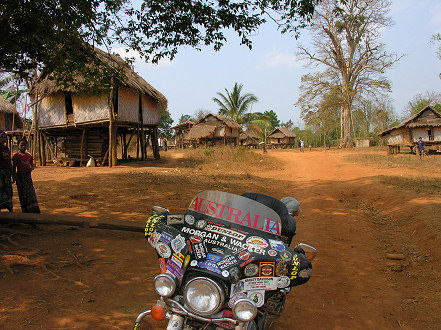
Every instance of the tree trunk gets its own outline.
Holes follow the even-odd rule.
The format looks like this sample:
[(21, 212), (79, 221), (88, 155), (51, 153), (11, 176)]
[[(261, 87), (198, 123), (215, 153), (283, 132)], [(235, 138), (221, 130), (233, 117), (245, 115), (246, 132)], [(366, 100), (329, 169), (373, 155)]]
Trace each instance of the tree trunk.
[(344, 119), (342, 125), (342, 137), (341, 146), (344, 147), (353, 147), (352, 123), (351, 108), (348, 104), (344, 104), (346, 105), (343, 105), (343, 114), (344, 112), (343, 119)]

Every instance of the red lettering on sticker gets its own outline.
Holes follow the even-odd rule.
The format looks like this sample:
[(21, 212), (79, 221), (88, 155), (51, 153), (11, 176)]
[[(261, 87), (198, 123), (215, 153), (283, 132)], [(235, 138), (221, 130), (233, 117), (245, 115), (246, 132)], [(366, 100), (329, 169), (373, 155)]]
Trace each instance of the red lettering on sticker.
[[(268, 232), (274, 232), (274, 228), (277, 235), (280, 235), (280, 231), (279, 222), (277, 221), (272, 221), (271, 219), (267, 218), (267, 228), (269, 229), (264, 229)], [(272, 224), (271, 228), (269, 228), (269, 225), (271, 222)]]
[[(242, 213), (241, 210), (232, 208), (230, 208), (230, 210), (229, 215), (227, 220), (230, 221), (231, 221), (232, 216), (234, 215), (235, 221), (236, 223), (240, 223), (239, 221), (239, 217)], [(237, 213), (233, 213), (236, 211), (237, 211)]]
[(200, 208), (201, 208), (202, 202), (206, 199), (201, 198), (200, 201), (197, 196), (196, 196), (194, 200), (192, 202), (189, 208), (199, 212), (205, 213), (203, 212), (202, 212)]
[[(207, 212), (207, 214), (211, 216), (215, 215), (215, 214), (217, 211), (217, 207), (219, 204), (214, 202), (210, 202), (210, 200), (207, 206), (207, 209), (208, 207), (210, 211)], [(215, 204), (216, 204), (216, 206), (212, 205)]]
[(260, 216), (261, 215), (255, 215), (255, 219), (253, 228), (261, 230), (263, 230), (263, 227), (259, 228), (257, 226), (258, 220)]
[(223, 213), (226, 207), (227, 208), (229, 209), (229, 207), (225, 205), (220, 204), (218, 205), (222, 205), (222, 207), (218, 216), (220, 218), (222, 218)]
[(158, 260), (161, 274), (162, 273), (166, 273), (166, 265), (165, 260), (164, 258), (159, 258)]
[(245, 221), (247, 221), (248, 224), (245, 226), (252, 227), (251, 220), (251, 215), (252, 214), (248, 213), (247, 214), (242, 220), (240, 223), (241, 225), (245, 225), (242, 223)]
[(187, 240), (187, 245), (189, 249), (189, 253), (192, 253), (192, 250), (191, 245), (189, 240)]

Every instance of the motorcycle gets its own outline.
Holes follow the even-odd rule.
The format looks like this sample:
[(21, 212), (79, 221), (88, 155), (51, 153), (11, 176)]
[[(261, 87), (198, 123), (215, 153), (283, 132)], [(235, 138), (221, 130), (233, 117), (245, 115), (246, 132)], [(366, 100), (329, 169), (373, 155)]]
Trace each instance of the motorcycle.
[(241, 196), (221, 191), (204, 191), (195, 196), (185, 214), (170, 214), (169, 210), (155, 206), (154, 213), (146, 222), (145, 236), (158, 255), (160, 274), (154, 278), (154, 288), (160, 297), (156, 305), (140, 314), (135, 321), (134, 330), (138, 329), (145, 316), (150, 315), (156, 320), (169, 319), (167, 329), (171, 330), (199, 328), (208, 329), (222, 328), (229, 329), (264, 329), (269, 327), (274, 319), (281, 315), (287, 295), (292, 287), (306, 283), (311, 276), (312, 268), (311, 261), (316, 253), (316, 249), (306, 244), (299, 244), (292, 250), (289, 246), (296, 231), (296, 223), (293, 215), (300, 213), (300, 205), (294, 198), (288, 197), (280, 200), (267, 195), (255, 193), (247, 193)]

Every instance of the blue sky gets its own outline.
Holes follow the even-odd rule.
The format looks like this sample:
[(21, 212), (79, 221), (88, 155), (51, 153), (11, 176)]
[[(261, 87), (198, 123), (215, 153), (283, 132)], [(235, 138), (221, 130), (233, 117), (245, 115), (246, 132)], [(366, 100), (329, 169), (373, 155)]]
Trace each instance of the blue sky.
[[(216, 113), (218, 109), (212, 100), (216, 93), (233, 87), (235, 81), (244, 84), (244, 91), (254, 93), (260, 100), (253, 106), (252, 111), (275, 110), (282, 121), (293, 120), (294, 124), (301, 124), (299, 109), (294, 106), (298, 97), (301, 76), (311, 71), (303, 66), (295, 57), (298, 41), (290, 35), (281, 35), (273, 24), (267, 23), (253, 38), (253, 50), (241, 45), (238, 38), (232, 34), (227, 43), (218, 53), (206, 47), (199, 51), (183, 47), (173, 61), (162, 61), (157, 65), (148, 64), (141, 61), (135, 61), (135, 70), (146, 80), (165, 95), (169, 102), (168, 110), (176, 124), (181, 114), (191, 114), (201, 109)], [(392, 96), (396, 113), (401, 115), (408, 101), (417, 93), (428, 91), (441, 91), (441, 81), (439, 77), (441, 70), (441, 62), (435, 54), (435, 46), (429, 43), (432, 35), (441, 31), (441, 0), (392, 0), (391, 15), (395, 24), (385, 30), (383, 40), (388, 50), (406, 56), (386, 74), (392, 83)], [(308, 43), (309, 33), (306, 29), (301, 32), (300, 43)]]

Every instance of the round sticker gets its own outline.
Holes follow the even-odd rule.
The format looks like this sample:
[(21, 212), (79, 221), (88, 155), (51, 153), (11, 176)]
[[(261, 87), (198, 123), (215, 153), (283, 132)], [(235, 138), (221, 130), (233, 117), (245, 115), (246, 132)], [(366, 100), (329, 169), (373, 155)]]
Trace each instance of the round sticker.
[(203, 229), (205, 227), (206, 223), (206, 221), (204, 220), (198, 220), (196, 223), (196, 228), (201, 229)]
[(194, 225), (195, 221), (195, 219), (193, 215), (189, 214), (186, 214), (184, 220), (185, 218), (185, 222), (191, 226)]
[(228, 305), (231, 308), (233, 308), (234, 305), (237, 300), (247, 298), (247, 295), (244, 293), (237, 293), (230, 297), (230, 299)]
[(250, 255), (250, 253), (245, 251), (243, 252), (241, 252), (238, 257), (238, 258), (242, 260), (246, 260), (249, 259)]
[(229, 272), (227, 270), (223, 270), (225, 271), (222, 271), (222, 276), (226, 277), (227, 279), (229, 276)]
[(190, 263), (191, 266), (193, 267), (197, 266), (197, 261), (196, 260), (192, 260)]
[(158, 254), (162, 257), (168, 259), (166, 258), (170, 258), (171, 254), (171, 249), (169, 246), (162, 242), (158, 242), (157, 246), (156, 247)]
[(289, 286), (290, 282), (290, 278), (286, 276), (281, 276), (279, 277), (278, 278), (278, 288), (284, 288), (288, 286)]
[(253, 246), (261, 248), (266, 248), (268, 245), (267, 241), (260, 237), (256, 236), (250, 236), (246, 241), (246, 242), (248, 246)]
[(268, 255), (273, 256), (273, 257), (277, 255), (277, 251), (273, 250), (269, 250), (268, 253)]
[(258, 266), (256, 265), (251, 263), (246, 266), (244, 270), (244, 274), (245, 276), (250, 277), (257, 275), (258, 271)]
[(198, 236), (191, 236), (190, 239), (191, 242), (195, 244), (199, 243), (203, 240)]

